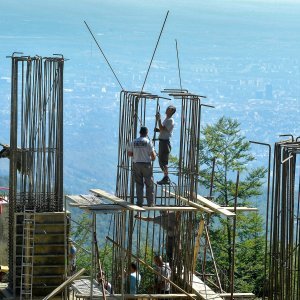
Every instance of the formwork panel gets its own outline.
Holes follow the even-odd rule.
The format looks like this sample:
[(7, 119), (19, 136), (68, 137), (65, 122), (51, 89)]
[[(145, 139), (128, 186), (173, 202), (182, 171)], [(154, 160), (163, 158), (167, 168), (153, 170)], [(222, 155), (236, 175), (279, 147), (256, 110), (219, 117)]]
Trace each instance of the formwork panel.
[[(33, 229), (34, 248), (33, 251), (33, 285), (33, 296), (41, 296), (46, 295), (65, 280), (67, 268), (67, 242), (69, 234), (69, 218), (65, 212), (56, 212), (48, 213), (35, 213), (35, 225)], [(23, 225), (23, 219), (24, 215), (21, 213), (15, 213), (15, 247), (14, 260), (15, 264), (14, 269), (15, 294), (18, 295), (20, 290), (22, 271)]]

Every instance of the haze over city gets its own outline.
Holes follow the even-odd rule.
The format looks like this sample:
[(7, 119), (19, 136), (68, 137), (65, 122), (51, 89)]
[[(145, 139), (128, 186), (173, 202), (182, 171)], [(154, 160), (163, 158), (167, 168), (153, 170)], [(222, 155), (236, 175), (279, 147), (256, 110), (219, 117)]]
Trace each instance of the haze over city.
[[(34, 0), (24, 2), (0, 0), (0, 102), (0, 143), (9, 143), (10, 109), (11, 60), (5, 57), (16, 51), (29, 55), (50, 56), (54, 53), (60, 53), (70, 60), (65, 62), (64, 79), (64, 175), (65, 190), (71, 193), (83, 193), (96, 186), (114, 192), (117, 158), (119, 96), (120, 88), (87, 29), (84, 20), (88, 23), (126, 90), (140, 90), (166, 13), (170, 11), (144, 90), (158, 95), (163, 88), (179, 88), (175, 38), (178, 42), (182, 82), (183, 87), (194, 93), (207, 96), (206, 104), (214, 105), (215, 109), (203, 109), (202, 125), (213, 123), (223, 115), (237, 119), (241, 124), (242, 133), (250, 140), (273, 143), (279, 139), (279, 134), (300, 135), (299, 113), (300, 109), (299, 61), (300, 1), (143, 1), (52, 1), (48, 3)], [(267, 166), (267, 153), (253, 145), (252, 149), (258, 160), (255, 164)], [(8, 175), (8, 159), (0, 161), (0, 176)], [(175, 156), (178, 149), (178, 132), (176, 128), (173, 140)], [(180, 123), (180, 115), (176, 114), (175, 121)], [(165, 101), (161, 103), (163, 109), (169, 104)]]

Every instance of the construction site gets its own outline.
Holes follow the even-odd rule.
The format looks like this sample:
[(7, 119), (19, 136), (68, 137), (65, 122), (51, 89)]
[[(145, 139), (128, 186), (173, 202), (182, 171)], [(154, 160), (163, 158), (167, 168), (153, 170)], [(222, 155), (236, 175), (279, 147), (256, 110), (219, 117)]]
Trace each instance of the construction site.
[[(9, 158), (9, 186), (1, 189), (1, 246), (7, 244), (7, 266), (1, 267), (0, 299), (123, 299), (175, 299), (179, 298), (200, 299), (258, 299), (255, 294), (247, 292), (236, 292), (235, 285), (236, 267), (235, 254), (237, 222), (237, 215), (258, 211), (255, 207), (238, 206), (239, 173), (236, 174), (236, 191), (234, 206), (221, 206), (214, 201), (214, 179), (215, 163), (211, 170), (211, 184), (207, 195), (201, 195), (199, 162), (201, 138), (201, 113), (209, 114), (210, 105), (205, 104), (205, 96), (192, 93), (182, 87), (173, 89), (167, 88), (154, 94), (144, 91), (144, 84), (140, 91), (125, 91), (120, 84), (119, 105), (118, 159), (116, 171), (116, 185), (115, 194), (96, 187), (79, 195), (66, 195), (64, 191), (63, 170), (64, 163), (63, 106), (64, 93), (63, 84), (65, 59), (61, 54), (49, 57), (31, 56), (15, 53), (11, 57), (11, 93), (10, 138), (9, 144), (2, 144), (0, 158)], [(300, 137), (287, 136), (273, 146), (256, 140), (251, 142), (259, 147), (267, 147), (269, 152), (266, 203), (265, 246), (263, 296), (259, 299), (300, 299), (299, 261), (300, 225), (300, 181), (300, 172), (296, 157), (300, 152)], [(139, 136), (141, 126), (152, 128), (157, 126), (154, 116), (160, 112), (162, 103), (175, 103), (180, 120), (179, 127), (180, 136), (177, 169), (170, 168), (171, 181), (161, 184), (154, 183), (154, 205), (137, 205), (137, 199), (132, 160), (128, 154), (128, 144)], [(215, 214), (232, 222), (231, 265), (230, 281), (226, 290), (222, 285), (221, 275), (211, 242), (209, 227), (210, 220)], [(87, 230), (86, 245), (91, 245), (90, 260), (90, 273), (83, 269), (70, 270), (74, 259), (72, 248), (71, 227), (75, 221), (69, 208), (81, 214), (87, 212), (92, 224)], [(128, 274), (133, 261), (143, 276), (141, 283), (135, 282), (135, 293), (131, 293), (131, 283)], [(104, 270), (99, 251), (99, 244), (109, 248), (109, 270)], [(171, 271), (168, 276), (161, 273), (154, 263), (156, 257), (161, 257)], [(159, 293), (155, 287), (155, 281), (158, 277), (168, 285), (168, 293)], [(104, 216), (110, 218), (109, 229), (97, 225)], [(150, 141), (157, 147), (159, 140), (155, 132)], [(152, 163), (153, 172), (163, 176), (162, 171)], [(214, 272), (206, 273), (208, 261), (213, 266)]]

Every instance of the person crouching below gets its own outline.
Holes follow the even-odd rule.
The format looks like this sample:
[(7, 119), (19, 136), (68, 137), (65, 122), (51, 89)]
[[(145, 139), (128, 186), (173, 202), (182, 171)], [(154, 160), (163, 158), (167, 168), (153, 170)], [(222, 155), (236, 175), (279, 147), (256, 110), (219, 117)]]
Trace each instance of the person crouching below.
[(139, 286), (141, 279), (141, 277), (137, 270), (137, 266), (136, 264), (132, 262), (130, 266), (130, 294), (137, 294), (137, 290)]
[[(171, 282), (167, 281), (171, 279), (171, 269), (168, 263), (164, 262), (163, 261), (161, 256), (159, 255), (155, 255), (154, 258), (155, 268), (158, 273), (162, 275), (162, 276), (157, 275), (155, 279), (155, 282), (156, 292), (162, 294), (170, 294), (170, 283)], [(167, 278), (168, 280), (164, 279)]]

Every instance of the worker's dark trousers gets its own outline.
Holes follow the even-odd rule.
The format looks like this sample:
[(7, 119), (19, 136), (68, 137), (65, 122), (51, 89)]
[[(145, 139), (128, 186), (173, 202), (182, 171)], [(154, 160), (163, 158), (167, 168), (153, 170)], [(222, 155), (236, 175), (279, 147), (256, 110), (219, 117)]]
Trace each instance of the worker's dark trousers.
[(152, 168), (151, 163), (134, 163), (133, 165), (134, 179), (136, 184), (136, 188), (137, 204), (139, 206), (143, 205), (143, 192), (144, 182), (146, 186), (146, 193), (147, 203), (150, 207), (154, 202), (154, 198), (153, 177), (153, 172)]

